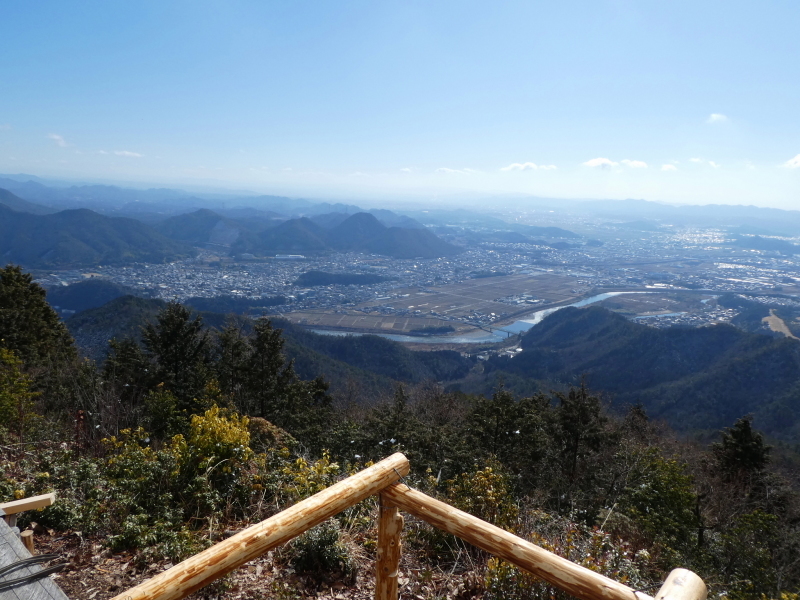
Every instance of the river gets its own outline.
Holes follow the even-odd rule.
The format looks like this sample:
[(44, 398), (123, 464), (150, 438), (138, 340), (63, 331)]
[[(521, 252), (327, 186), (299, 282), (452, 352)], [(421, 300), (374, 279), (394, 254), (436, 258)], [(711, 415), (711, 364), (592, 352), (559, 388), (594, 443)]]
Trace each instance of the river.
[(511, 335), (515, 335), (529, 330), (547, 316), (561, 309), (568, 307), (582, 307), (623, 294), (638, 293), (651, 293), (635, 291), (636, 292), (609, 292), (589, 297), (571, 304), (544, 309), (532, 313), (506, 326), (494, 328), (491, 332), (483, 330), (477, 330), (467, 334), (455, 335), (414, 336), (395, 334), (367, 334), (363, 333), (312, 329), (313, 332), (325, 335), (343, 336), (352, 335), (378, 335), (398, 342), (459, 344), (464, 343), (493, 343), (502, 341)]

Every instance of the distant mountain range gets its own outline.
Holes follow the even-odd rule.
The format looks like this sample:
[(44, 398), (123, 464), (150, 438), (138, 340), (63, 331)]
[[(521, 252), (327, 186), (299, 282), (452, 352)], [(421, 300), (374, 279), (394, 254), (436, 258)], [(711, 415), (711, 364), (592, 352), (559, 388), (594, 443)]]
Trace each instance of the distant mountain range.
[(37, 215), (26, 212), (17, 212), (0, 203), (0, 259), (5, 262), (13, 262), (28, 268), (69, 268), (142, 262), (158, 263), (185, 258), (194, 252), (189, 246), (166, 238), (146, 225), (133, 219), (107, 217), (87, 209), (66, 210), (52, 214)]
[(386, 227), (373, 214), (362, 212), (347, 217), (343, 220), (331, 218), (323, 221), (332, 226), (327, 228), (306, 217), (289, 220), (275, 227), (261, 232), (257, 237), (237, 240), (233, 247), (234, 252), (261, 255), (284, 253), (316, 254), (333, 251), (358, 251), (386, 255), (398, 258), (434, 258), (458, 254), (462, 249), (440, 239), (426, 228)]
[(444, 241), (412, 219), (386, 211), (377, 211), (390, 223), (404, 223), (410, 227), (386, 226), (372, 214), (361, 212), (351, 215), (335, 213), (285, 220), (269, 212), (242, 209), (242, 218), (231, 218), (206, 209), (174, 216), (149, 225), (131, 218), (105, 216), (88, 209), (76, 209), (54, 212), (51, 208), (30, 202), (0, 187), (0, 256), (4, 261), (18, 263), (28, 268), (70, 268), (138, 262), (163, 262), (189, 256), (193, 253), (191, 246), (204, 246), (264, 256), (279, 253), (304, 253), (313, 254), (347, 250), (368, 252), (402, 258), (432, 258), (457, 254), (461, 249)]
[(49, 214), (57, 211), (48, 207), (27, 201), (17, 196), (8, 190), (0, 188), (0, 203), (13, 210), (20, 212), (24, 212), (32, 214)]

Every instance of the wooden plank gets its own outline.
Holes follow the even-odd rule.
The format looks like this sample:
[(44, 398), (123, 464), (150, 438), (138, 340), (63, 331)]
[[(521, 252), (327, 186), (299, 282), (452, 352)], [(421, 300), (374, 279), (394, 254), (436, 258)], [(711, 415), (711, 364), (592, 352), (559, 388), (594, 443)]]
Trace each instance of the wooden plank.
[[(0, 590), (0, 600), (69, 600), (64, 593), (49, 576), (29, 583), (5, 590)], [(0, 567), (4, 566), (31, 556), (17, 536), (17, 534), (0, 518)], [(32, 566), (17, 570), (7, 575), (2, 580), (20, 577), (40, 571), (43, 567), (39, 565)]]
[(402, 549), (400, 535), (404, 524), (404, 520), (390, 500), (381, 493), (379, 508), (378, 539), (376, 569), (375, 600), (398, 600), (398, 586), (399, 566)]
[(287, 541), (366, 498), (377, 493), (409, 472), (409, 463), (404, 455), (397, 453), (374, 465), (306, 499), (262, 522), (252, 526), (190, 558), (133, 588), (119, 594), (112, 600), (179, 600), (250, 560)]
[(675, 569), (668, 576), (660, 590), (656, 595), (656, 600), (705, 600), (707, 596), (707, 587), (701, 578), (691, 571), (684, 569)]
[(0, 504), (0, 509), (7, 515), (12, 515), (24, 511), (42, 508), (52, 505), (55, 500), (55, 493), (40, 495)]
[(493, 525), (428, 496), (403, 484), (396, 483), (386, 487), (382, 494), (394, 505), (429, 523), (497, 556), (525, 570), (582, 600), (642, 600), (649, 597), (609, 578), (565, 559)]

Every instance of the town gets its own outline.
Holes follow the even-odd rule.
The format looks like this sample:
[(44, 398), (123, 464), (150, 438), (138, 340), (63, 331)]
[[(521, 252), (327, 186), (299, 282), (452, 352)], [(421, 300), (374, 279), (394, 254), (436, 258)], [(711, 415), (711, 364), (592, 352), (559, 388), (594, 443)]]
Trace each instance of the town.
[[(182, 301), (194, 297), (281, 298), (280, 303), (263, 307), (262, 314), (279, 315), (321, 332), (380, 333), (404, 340), (404, 336), (427, 336), (444, 342), (448, 335), (462, 341), (465, 334), (484, 340), (483, 333), (498, 330), (515, 333), (531, 326), (537, 313), (569, 304), (594, 302), (652, 327), (694, 326), (731, 321), (740, 311), (716, 303), (720, 294), (744, 294), (749, 301), (775, 306), (798, 307), (800, 267), (797, 256), (770, 250), (757, 250), (730, 243), (732, 237), (723, 229), (652, 227), (645, 231), (632, 230), (628, 224), (584, 222), (576, 224), (585, 239), (546, 243), (483, 242), (469, 244), (460, 255), (434, 259), (397, 259), (374, 254), (345, 252), (316, 256), (289, 255), (257, 260), (253, 255), (231, 256), (222, 249), (200, 249), (195, 258), (164, 264), (139, 264), (36, 274), (44, 286), (64, 285), (91, 277), (101, 277), (160, 299)], [(368, 285), (301, 285), (297, 278), (309, 271), (378, 275), (381, 282)], [(439, 226), (438, 236), (458, 244), (464, 230)]]

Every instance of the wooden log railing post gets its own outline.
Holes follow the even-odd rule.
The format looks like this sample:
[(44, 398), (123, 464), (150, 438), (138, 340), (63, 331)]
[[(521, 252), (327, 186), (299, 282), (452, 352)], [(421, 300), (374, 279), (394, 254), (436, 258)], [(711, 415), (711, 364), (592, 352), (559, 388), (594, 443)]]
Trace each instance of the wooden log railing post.
[(399, 567), (402, 547), (400, 536), (404, 522), (403, 516), (399, 514), (398, 509), (391, 501), (380, 493), (379, 502), (378, 539), (376, 569), (375, 600), (398, 600), (398, 587)]
[(382, 494), (395, 506), (427, 522), (499, 557), (535, 575), (574, 596), (583, 600), (643, 600), (650, 597), (627, 586), (572, 562), (493, 525), (428, 496), (403, 484), (395, 483), (386, 487)]
[(655, 597), (655, 600), (705, 600), (707, 596), (707, 587), (701, 578), (691, 571), (679, 568), (672, 571), (667, 578)]
[(287, 541), (366, 498), (377, 493), (409, 472), (409, 463), (404, 455), (397, 453), (374, 465), (298, 503), (266, 520), (252, 526), (165, 571), (133, 588), (120, 593), (112, 600), (177, 600), (182, 598), (222, 576), (248, 561)]
[(34, 539), (34, 532), (31, 530), (26, 530), (20, 533), (20, 538), (23, 544), (30, 554), (33, 555), (35, 554)]

